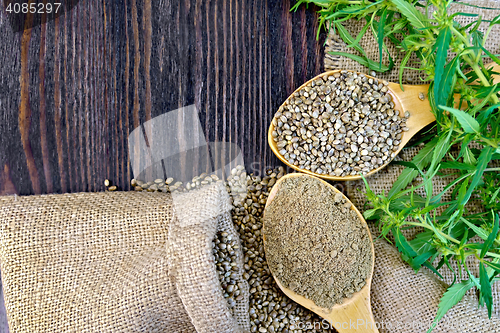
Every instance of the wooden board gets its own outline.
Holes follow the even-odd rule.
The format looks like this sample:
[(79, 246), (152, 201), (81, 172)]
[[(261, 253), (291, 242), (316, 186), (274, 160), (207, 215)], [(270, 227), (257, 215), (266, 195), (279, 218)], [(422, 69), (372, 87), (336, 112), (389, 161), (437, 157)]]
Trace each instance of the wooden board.
[(103, 179), (109, 179), (121, 189), (127, 190), (133, 176), (129, 160), (127, 139), (131, 131), (152, 118), (183, 106), (195, 104), (207, 141), (221, 141), (235, 143), (242, 149), (247, 167), (260, 170), (282, 164), (273, 156), (266, 142), (266, 130), (274, 112), (290, 93), (302, 83), (322, 71), (323, 34), (320, 42), (316, 41), (317, 19), (313, 11), (302, 8), (294, 14), (288, 11), (294, 1), (235, 1), (205, 1), (199, 0), (169, 1), (97, 1), (81, 0), (75, 8), (56, 20), (21, 33), (13, 33), (4, 13), (0, 14), (0, 60), (0, 148), (0, 194), (33, 194), (104, 190)]

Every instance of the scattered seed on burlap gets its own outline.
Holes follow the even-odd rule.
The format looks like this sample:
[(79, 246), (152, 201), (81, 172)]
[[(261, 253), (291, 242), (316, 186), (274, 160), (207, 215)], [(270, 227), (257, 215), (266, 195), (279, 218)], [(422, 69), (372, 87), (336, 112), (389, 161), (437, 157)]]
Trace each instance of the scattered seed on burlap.
[(271, 133), (281, 155), (291, 164), (318, 174), (341, 176), (364, 174), (381, 166), (393, 158), (400, 145), (403, 132), (408, 130), (405, 116), (397, 110), (387, 87), (388, 82), (347, 71), (342, 71), (329, 75), (325, 75), (313, 81), (287, 99), (272, 119), (275, 130)]
[(355, 211), (350, 208), (350, 204), (340, 195), (316, 178), (307, 176), (289, 178), (280, 183), (280, 188), (272, 202), (267, 206), (264, 215), (264, 227), (263, 231), (266, 236), (265, 250), (269, 266), (277, 279), (286, 287), (298, 294), (314, 301), (316, 305), (329, 309), (349, 298), (364, 286), (371, 269), (372, 259), (371, 244), (367, 229), (362, 223)]

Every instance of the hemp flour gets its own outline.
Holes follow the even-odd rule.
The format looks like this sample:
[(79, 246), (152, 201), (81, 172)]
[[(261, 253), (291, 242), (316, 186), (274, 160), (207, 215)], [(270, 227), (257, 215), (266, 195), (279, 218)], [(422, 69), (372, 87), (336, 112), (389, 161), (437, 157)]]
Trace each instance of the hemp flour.
[(304, 175), (304, 176), (283, 179), (275, 197), (265, 208), (263, 230), (265, 237), (265, 248), (268, 264), (273, 274), (281, 284), (294, 292), (311, 300), (317, 305), (328, 309), (343, 302), (343, 298), (349, 298), (363, 287), (371, 270), (372, 261), (371, 242), (367, 228), (363, 225), (355, 211), (350, 208), (350, 204), (339, 194), (316, 178)]

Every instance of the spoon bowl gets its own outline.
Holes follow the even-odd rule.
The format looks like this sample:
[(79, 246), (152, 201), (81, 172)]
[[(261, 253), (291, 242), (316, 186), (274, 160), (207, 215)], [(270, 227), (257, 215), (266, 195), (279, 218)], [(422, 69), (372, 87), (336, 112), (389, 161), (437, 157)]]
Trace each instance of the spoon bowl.
[[(403, 134), (397, 151), (394, 151), (394, 157), (398, 154), (411, 138), (423, 128), (433, 122), (435, 118), (431, 111), (431, 108), (427, 96), (429, 85), (403, 85), (404, 92), (398, 83), (388, 83), (388, 92), (391, 96), (394, 104), (394, 109), (400, 112), (409, 111), (410, 115), (406, 122), (406, 126), (409, 130), (401, 133)], [(297, 171), (316, 176), (324, 179), (338, 181), (344, 181), (357, 180), (362, 178), (361, 174), (357, 175), (339, 176), (324, 174), (318, 174), (309, 170), (304, 169), (290, 163), (280, 154), (277, 144), (272, 135), (275, 128), (274, 124), (271, 122), (268, 133), (268, 142), (275, 155), (284, 163)], [(327, 77), (344, 70), (336, 70), (323, 73), (306, 82), (293, 92), (280, 107), (281, 111), (288, 99), (292, 98), (294, 94), (319, 78)], [(363, 175), (367, 177), (379, 171), (392, 161), (393, 158), (387, 160), (384, 164)], [(381, 82), (381, 80), (366, 74), (353, 71), (348, 71), (353, 73), (362, 74), (367, 77)]]
[[(361, 290), (353, 294), (351, 298), (345, 299), (342, 304), (335, 305), (330, 309), (319, 307), (311, 300), (299, 295), (291, 290), (282, 285), (270, 267), (271, 273), (280, 289), (291, 299), (297, 303), (314, 312), (329, 322), (331, 327), (335, 327), (339, 333), (355, 332), (360, 333), (378, 333), (373, 316), (370, 303), (370, 290), (373, 272), (375, 254), (371, 234), (365, 221), (362, 215), (355, 207), (350, 200), (334, 187), (323, 180), (317, 179), (332, 189), (336, 193), (340, 193), (351, 205), (351, 209), (355, 211), (360, 220), (360, 223), (367, 229), (371, 247), (372, 259), (370, 271), (366, 279), (366, 283)], [(273, 187), (267, 200), (266, 207), (270, 204), (279, 190), (282, 182), (287, 178), (298, 177), (309, 177), (318, 178), (309, 175), (298, 173), (293, 173), (281, 177)], [(263, 233), (264, 247), (266, 250), (266, 235)]]

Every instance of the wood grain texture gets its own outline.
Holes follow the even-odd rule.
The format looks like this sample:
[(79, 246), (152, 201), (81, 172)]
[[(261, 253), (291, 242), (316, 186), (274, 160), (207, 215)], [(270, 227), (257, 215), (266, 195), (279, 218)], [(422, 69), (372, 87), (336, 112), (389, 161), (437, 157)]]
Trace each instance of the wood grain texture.
[(322, 40), (316, 42), (317, 20), (313, 10), (302, 8), (295, 13), (288, 12), (294, 1), (238, 0), (214, 1), (189, 0), (175, 1), (128, 0), (124, 1), (97, 1), (81, 0), (73, 10), (48, 23), (20, 33), (13, 33), (4, 11), (0, 15), (0, 57), (2, 64), (0, 71), (0, 164), (2, 171), (1, 193), (33, 194), (104, 190), (103, 180), (108, 179), (121, 189), (129, 190), (129, 180), (133, 177), (128, 152), (128, 136), (136, 128), (148, 120), (180, 107), (196, 104), (207, 142), (222, 141), (237, 144), (243, 152), (246, 167), (256, 172), (280, 164), (266, 145), (266, 129), (275, 110), (297, 86), (322, 71)]

